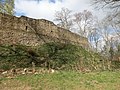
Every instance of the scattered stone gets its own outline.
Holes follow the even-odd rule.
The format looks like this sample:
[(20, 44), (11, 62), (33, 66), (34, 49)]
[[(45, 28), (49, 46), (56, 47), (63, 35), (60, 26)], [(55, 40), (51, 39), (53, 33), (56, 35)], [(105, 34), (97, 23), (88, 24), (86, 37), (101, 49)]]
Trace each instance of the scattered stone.
[(3, 73), (2, 71), (2, 75), (8, 74), (8, 71), (4, 71)]
[(55, 73), (55, 70), (53, 69), (50, 70), (51, 73)]

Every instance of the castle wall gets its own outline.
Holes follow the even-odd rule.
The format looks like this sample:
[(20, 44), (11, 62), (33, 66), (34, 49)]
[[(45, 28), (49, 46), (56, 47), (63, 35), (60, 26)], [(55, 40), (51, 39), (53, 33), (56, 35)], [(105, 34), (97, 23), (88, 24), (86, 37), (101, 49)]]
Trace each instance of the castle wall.
[(78, 44), (85, 47), (88, 47), (88, 41), (87, 39), (69, 31), (64, 29), (60, 27), (57, 27), (54, 23), (44, 19), (34, 19), (23, 16), (19, 17), (12, 16), (5, 14), (0, 13), (0, 44), (6, 43), (8, 44), (12, 44), (12, 43), (16, 44), (20, 44), (29, 45), (33, 46), (41, 44), (45, 42), (54, 42), (52, 41), (61, 42), (63, 43), (68, 42), (74, 44)]

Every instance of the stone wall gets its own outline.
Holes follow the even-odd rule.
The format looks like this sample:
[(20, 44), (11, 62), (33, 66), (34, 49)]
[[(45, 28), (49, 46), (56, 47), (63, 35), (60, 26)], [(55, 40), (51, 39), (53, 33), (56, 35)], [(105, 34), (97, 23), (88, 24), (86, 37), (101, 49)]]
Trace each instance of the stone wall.
[(60, 27), (57, 27), (53, 22), (43, 19), (34, 19), (23, 16), (19, 17), (11, 16), (6, 14), (0, 13), (0, 44), (22, 44), (30, 46), (34, 46), (45, 43), (46, 42), (56, 42), (67, 43), (78, 44), (82, 46), (87, 47), (89, 46), (89, 44), (87, 39), (69, 31), (70, 30), (66, 30)]

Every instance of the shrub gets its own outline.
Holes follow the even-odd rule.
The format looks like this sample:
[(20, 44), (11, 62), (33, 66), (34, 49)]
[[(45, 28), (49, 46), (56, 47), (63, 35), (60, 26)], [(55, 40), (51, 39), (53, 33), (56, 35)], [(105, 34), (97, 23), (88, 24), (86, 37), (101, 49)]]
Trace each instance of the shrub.
[(2, 64), (0, 67), (0, 68), (4, 70), (8, 70), (12, 67), (8, 64)]
[(45, 44), (40, 47), (39, 47), (37, 51), (40, 56), (43, 57), (44, 57), (45, 62), (47, 63), (47, 67), (49, 67), (49, 66), (53, 68), (59, 68), (67, 64), (71, 64), (77, 60), (79, 58), (78, 51), (79, 50), (77, 46), (70, 44), (55, 43), (47, 43)]

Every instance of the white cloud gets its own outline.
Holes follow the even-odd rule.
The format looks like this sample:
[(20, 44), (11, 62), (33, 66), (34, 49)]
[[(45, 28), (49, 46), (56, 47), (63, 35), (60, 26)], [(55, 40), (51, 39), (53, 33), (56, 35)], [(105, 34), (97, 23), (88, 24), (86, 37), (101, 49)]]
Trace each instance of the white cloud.
[(56, 2), (54, 3), (50, 2), (50, 0), (42, 0), (38, 3), (37, 1), (31, 0), (16, 0), (15, 5), (15, 11), (18, 13), (24, 13), (26, 16), (34, 18), (42, 18), (50, 20), (53, 20), (55, 11), (57, 11), (61, 10), (62, 7), (68, 8), (73, 11), (76, 12), (85, 10), (85, 9), (93, 11), (92, 10), (92, 9), (88, 3), (89, 0), (56, 0)]

